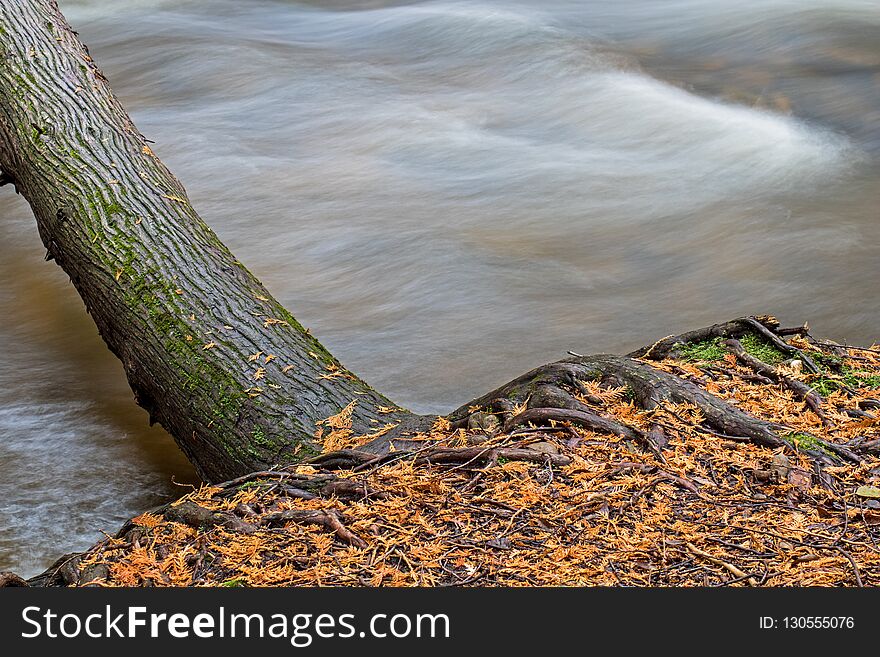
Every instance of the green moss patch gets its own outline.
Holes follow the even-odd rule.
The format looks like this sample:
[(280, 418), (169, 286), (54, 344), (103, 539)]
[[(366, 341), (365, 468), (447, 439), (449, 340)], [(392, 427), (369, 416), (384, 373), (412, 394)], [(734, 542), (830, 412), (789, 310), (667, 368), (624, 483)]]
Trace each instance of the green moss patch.
[(801, 432), (793, 432), (781, 436), (785, 441), (800, 451), (809, 451), (820, 452), (834, 457), (834, 454), (828, 450), (813, 436), (809, 434)]
[(868, 374), (870, 373), (856, 371), (849, 368), (843, 367), (840, 374), (835, 376), (821, 375), (816, 377), (809, 381), (809, 385), (819, 394), (823, 396), (827, 396), (839, 390), (846, 388), (856, 389), (861, 388), (873, 389), (880, 388), (880, 375)]
[(710, 362), (722, 360), (728, 351), (721, 343), (721, 338), (713, 338), (715, 339), (681, 345), (677, 349), (678, 354), (682, 360), (690, 362), (699, 361)]
[(818, 366), (837, 372), (841, 370), (843, 366), (843, 359), (839, 356), (819, 351), (810, 351), (808, 354)]
[(789, 356), (776, 347), (763, 337), (755, 333), (749, 332), (744, 335), (740, 338), (740, 342), (747, 353), (759, 359), (769, 365), (777, 365), (788, 358)]
[(234, 588), (247, 587), (247, 584), (243, 578), (236, 578), (225, 581), (218, 585), (222, 587)]

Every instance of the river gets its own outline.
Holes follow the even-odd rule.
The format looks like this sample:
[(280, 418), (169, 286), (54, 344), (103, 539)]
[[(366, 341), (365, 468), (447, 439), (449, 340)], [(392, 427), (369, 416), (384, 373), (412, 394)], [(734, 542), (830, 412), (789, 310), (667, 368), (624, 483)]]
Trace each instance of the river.
[[(196, 208), (231, 249), (345, 364), (400, 403), (420, 411), (443, 412), (534, 366), (566, 354), (629, 350), (671, 333), (749, 313), (775, 312), (786, 322), (810, 321), (816, 333), (865, 344), (880, 337), (880, 165), (880, 2), (852, 0), (475, 0), (470, 2), (61, 0), (63, 9), (154, 149), (185, 184)], [(63, 271), (45, 261), (30, 209), (6, 187), (0, 192), (0, 569), (33, 576), (63, 553), (86, 547), (129, 516), (186, 491), (196, 477), (169, 437), (134, 404), (119, 363), (108, 353)]]

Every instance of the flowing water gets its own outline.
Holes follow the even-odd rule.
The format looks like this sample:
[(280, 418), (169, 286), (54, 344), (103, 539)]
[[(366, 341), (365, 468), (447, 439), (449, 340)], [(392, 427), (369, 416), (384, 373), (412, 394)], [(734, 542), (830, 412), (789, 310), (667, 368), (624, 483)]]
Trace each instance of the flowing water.
[[(876, 295), (880, 250), (880, 4), (874, 0), (480, 0), (457, 2), (61, 0), (63, 8), (155, 150), (184, 182), (197, 209), (225, 242), (343, 362), (400, 403), (421, 411), (443, 411), (569, 349), (584, 353), (628, 350), (668, 334), (750, 312), (774, 312), (787, 322), (810, 321), (818, 333), (863, 344), (880, 337), (880, 296)], [(151, 429), (64, 274), (43, 256), (30, 210), (6, 188), (0, 194), (0, 567), (33, 575), (62, 553), (85, 547), (131, 515), (179, 494), (196, 477), (164, 431)]]

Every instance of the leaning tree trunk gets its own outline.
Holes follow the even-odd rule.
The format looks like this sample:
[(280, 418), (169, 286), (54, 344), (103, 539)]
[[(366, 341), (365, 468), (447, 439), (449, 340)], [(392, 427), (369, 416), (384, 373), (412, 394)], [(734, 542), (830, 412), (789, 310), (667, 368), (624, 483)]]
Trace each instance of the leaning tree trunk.
[(70, 277), (109, 348), (120, 358), (137, 400), (173, 437), (204, 478), (217, 481), (280, 463), (300, 460), (321, 450), (315, 436), (323, 420), (351, 406), (351, 431), (367, 434), (389, 424), (406, 424), (414, 418), (346, 370), (266, 289), (223, 244), (193, 209), (181, 184), (160, 161), (112, 93), (109, 84), (52, 0), (1, 0), (0, 5), (0, 184), (12, 183), (31, 205), (49, 259), (54, 259)]

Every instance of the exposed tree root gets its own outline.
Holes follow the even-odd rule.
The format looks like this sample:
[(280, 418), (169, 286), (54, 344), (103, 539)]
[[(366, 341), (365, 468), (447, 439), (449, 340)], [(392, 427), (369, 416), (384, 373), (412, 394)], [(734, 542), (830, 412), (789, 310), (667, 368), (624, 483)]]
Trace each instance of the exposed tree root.
[[(808, 433), (809, 447), (792, 444), (792, 427), (763, 420), (719, 398), (707, 389), (708, 380), (671, 363), (663, 370), (652, 363), (680, 357), (689, 345), (714, 341), (730, 351), (751, 373), (736, 372), (736, 377), (758, 383), (778, 383), (801, 399), (830, 430), (834, 424), (824, 409), (825, 398), (804, 381), (749, 353), (739, 340), (747, 336), (756, 337), (815, 376), (824, 371), (802, 347), (786, 341), (785, 336), (808, 339), (811, 344), (820, 344), (809, 335), (808, 325), (782, 329), (772, 316), (744, 317), (663, 339), (624, 356), (609, 355), (575, 356), (539, 367), (455, 410), (447, 416), (452, 429), (472, 428), (509, 432), (518, 426), (569, 424), (631, 440), (663, 461), (662, 445), (665, 441), (662, 427), (652, 425), (647, 432), (601, 414), (602, 399), (589, 384), (597, 384), (605, 391), (623, 390), (637, 407), (648, 411), (662, 405), (692, 404), (705, 416), (704, 430), (715, 435), (793, 451), (805, 451), (821, 462), (860, 461), (857, 451)], [(418, 416), (389, 433), (353, 449), (330, 451), (308, 461), (312, 464), (335, 469), (371, 467), (427, 449), (423, 442), (409, 438), (424, 431), (436, 416)], [(846, 410), (852, 415), (880, 407), (876, 399), (859, 399), (856, 408)], [(705, 372), (734, 375), (729, 369), (715, 364), (704, 364)], [(840, 388), (856, 399), (859, 393), (841, 382)], [(835, 343), (832, 349), (842, 349)]]
[[(359, 470), (326, 472), (307, 466), (270, 470), (191, 492), (181, 502), (145, 513), (83, 555), (74, 555), (55, 567), (54, 584), (81, 586), (263, 586), (278, 585), (409, 586), (526, 585), (872, 586), (880, 582), (880, 507), (872, 498), (880, 481), (880, 460), (868, 453), (863, 464), (823, 469), (817, 459), (717, 437), (702, 425), (703, 415), (690, 405), (664, 402), (649, 411), (592, 384), (603, 413), (648, 435), (659, 427), (668, 439), (666, 464), (628, 438), (566, 422), (549, 427), (514, 427), (510, 432), (474, 427), (455, 429), (440, 422), (436, 430), (415, 440), (423, 447), (380, 457), (365, 453)], [(730, 394), (761, 416), (797, 413), (802, 402), (776, 384), (743, 384), (734, 376), (715, 388), (719, 397)], [(860, 420), (834, 417), (843, 438), (858, 436)], [(800, 413), (795, 424), (799, 430), (820, 424), (812, 413)], [(736, 375), (751, 371), (739, 362), (727, 368)], [(682, 371), (698, 371), (694, 364), (681, 364)], [(872, 422), (867, 437), (880, 430)], [(880, 375), (880, 358), (871, 367)]]
[[(691, 331), (675, 336), (669, 336), (649, 346), (643, 347), (629, 354), (630, 357), (657, 360), (661, 360), (670, 356), (675, 357), (677, 349), (686, 345), (711, 340), (715, 338), (730, 339), (738, 339), (752, 331), (766, 339), (775, 347), (784, 353), (795, 355), (801, 358), (806, 368), (812, 372), (819, 372), (819, 367), (802, 350), (786, 342), (779, 333), (779, 323), (773, 316), (752, 316), (739, 318), (723, 323)], [(793, 329), (784, 329), (786, 335), (797, 335), (806, 330), (806, 326)]]
[(181, 523), (197, 529), (201, 528), (208, 529), (217, 526), (221, 526), (233, 531), (241, 532), (250, 534), (256, 532), (256, 527), (242, 520), (231, 513), (224, 513), (211, 511), (191, 501), (185, 501), (178, 505), (172, 505), (165, 511), (164, 515), (168, 520)]
[(721, 400), (697, 385), (632, 358), (612, 355), (600, 355), (573, 358), (543, 366), (472, 402), (451, 414), (449, 419), (459, 419), (462, 414), (483, 408), (498, 409), (497, 399), (504, 399), (527, 406), (527, 410), (504, 423), (509, 430), (515, 422), (570, 421), (585, 427), (631, 438), (645, 445), (645, 436), (635, 429), (599, 415), (576, 396), (584, 382), (595, 382), (607, 388), (623, 388), (630, 394), (634, 403), (647, 411), (664, 402), (694, 405), (705, 415), (707, 424), (712, 428), (727, 435), (747, 437), (756, 443), (778, 448), (787, 444), (778, 434), (785, 429), (754, 417)]
[(0, 572), (0, 588), (9, 587), (27, 587), (29, 586), (28, 582), (16, 574), (9, 572)]
[(644, 433), (615, 421), (601, 416), (584, 407), (583, 409), (572, 409), (553, 407), (532, 407), (510, 418), (504, 425), (504, 431), (510, 431), (516, 426), (530, 423), (541, 424), (547, 424), (551, 422), (572, 422), (582, 427), (638, 441), (644, 441)]
[[(202, 532), (218, 529), (238, 534), (252, 535), (266, 527), (274, 527), (290, 523), (322, 526), (344, 543), (357, 547), (366, 547), (366, 542), (345, 527), (341, 513), (333, 509), (311, 510), (279, 508), (276, 512), (263, 505), (237, 504), (230, 510), (219, 510), (207, 508), (190, 499), (184, 499), (154, 508), (126, 522), (110, 540), (115, 544), (140, 549), (147, 530), (144, 523), (146, 518), (184, 525)], [(218, 499), (238, 497), (243, 489), (251, 488), (273, 496), (275, 500), (295, 499), (308, 501), (317, 499), (364, 500), (371, 498), (381, 499), (385, 494), (360, 481), (340, 478), (331, 473), (306, 475), (290, 470), (280, 469), (252, 473), (214, 486)], [(0, 573), (0, 586), (82, 586), (101, 583), (109, 577), (107, 568), (81, 567), (83, 560), (88, 558), (92, 551), (65, 555), (43, 573), (27, 581), (12, 573)]]
[[(782, 353), (798, 360), (809, 372), (818, 373), (822, 370), (803, 349), (788, 342), (777, 332), (779, 325), (773, 317), (742, 318), (669, 337), (624, 356), (607, 355), (577, 356), (540, 367), (461, 407), (448, 416), (455, 426), (466, 426), (469, 417), (486, 411), (504, 416), (504, 430), (508, 431), (518, 424), (568, 422), (593, 430), (627, 438), (662, 457), (656, 441), (644, 432), (599, 414), (591, 405), (599, 401), (585, 384), (596, 383), (606, 389), (623, 389), (637, 407), (648, 410), (663, 404), (687, 404), (695, 407), (705, 416), (705, 428), (715, 434), (737, 439), (745, 438), (759, 445), (796, 451), (798, 447), (785, 438), (794, 431), (785, 425), (760, 419), (708, 392), (705, 380), (691, 375), (681, 376), (659, 369), (649, 363), (680, 354), (687, 345), (715, 340), (721, 341), (739, 360), (753, 371), (752, 377), (763, 383), (777, 382), (790, 390), (818, 416), (826, 427), (834, 425), (823, 409), (824, 399), (805, 382), (783, 373), (777, 368), (748, 353), (738, 339), (751, 333)], [(856, 463), (861, 459), (853, 450), (810, 434), (811, 456), (826, 462), (842, 458)], [(785, 335), (801, 336), (808, 333), (807, 326), (784, 330)]]
[(367, 547), (366, 542), (345, 527), (340, 513), (334, 510), (287, 510), (267, 515), (262, 519), (262, 523), (267, 525), (282, 524), (289, 522), (305, 524), (314, 524), (322, 526), (333, 533), (344, 543), (361, 548)]

